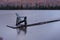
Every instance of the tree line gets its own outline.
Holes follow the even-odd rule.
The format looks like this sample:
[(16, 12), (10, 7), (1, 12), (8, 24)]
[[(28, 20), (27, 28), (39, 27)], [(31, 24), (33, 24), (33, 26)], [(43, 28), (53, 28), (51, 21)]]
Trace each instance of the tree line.
[(49, 9), (47, 10), (54, 9), (60, 9), (60, 6), (55, 5), (57, 6), (49, 6), (51, 5), (45, 6), (47, 5), (43, 6), (45, 5), (40, 5), (36, 3), (35, 6), (32, 6), (28, 4), (25, 5), (25, 8), (23, 5), (19, 6), (20, 5), (14, 6), (15, 5), (11, 6), (9, 5), (3, 6), (5, 5), (0, 5), (0, 10), (21, 10), (26, 9), (24, 10), (28, 9), (26, 10), (30, 9), (28, 10), (33, 9), (31, 10), (37, 9), (35, 10), (39, 9), (37, 10), (44, 9)]

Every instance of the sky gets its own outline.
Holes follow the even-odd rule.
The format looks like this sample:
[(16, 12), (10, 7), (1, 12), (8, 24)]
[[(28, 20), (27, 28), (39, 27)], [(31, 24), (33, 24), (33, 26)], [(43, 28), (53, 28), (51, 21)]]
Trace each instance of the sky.
[(42, 25), (32, 26), (27, 28), (27, 33), (25, 36), (24, 32), (21, 31), (20, 35), (17, 35), (17, 30), (6, 27), (6, 25), (15, 26), (16, 22), (16, 17), (15, 13), (17, 13), (21, 16), (27, 16), (27, 24), (29, 24), (39, 22), (47, 21), (56, 19), (60, 19), (60, 10), (0, 10), (0, 37), (1, 37), (5, 40), (60, 40), (60, 22), (56, 22)]

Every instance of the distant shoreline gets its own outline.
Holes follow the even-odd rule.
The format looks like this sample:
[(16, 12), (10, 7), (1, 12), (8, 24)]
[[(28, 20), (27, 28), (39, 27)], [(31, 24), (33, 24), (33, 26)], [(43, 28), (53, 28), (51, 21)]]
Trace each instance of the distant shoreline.
[(9, 6), (5, 6), (7, 7), (0, 7), (0, 10), (60, 10), (60, 6), (54, 7), (46, 7), (42, 6), (38, 7), (24, 7), (26, 8), (22, 7), (18, 7), (17, 5), (17, 7), (11, 6), (13, 7)]

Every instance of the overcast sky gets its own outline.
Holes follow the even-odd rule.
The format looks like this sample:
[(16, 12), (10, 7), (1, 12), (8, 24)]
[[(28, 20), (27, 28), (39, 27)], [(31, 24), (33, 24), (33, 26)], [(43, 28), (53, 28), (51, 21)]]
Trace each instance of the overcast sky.
[(39, 22), (52, 20), (56, 19), (60, 19), (60, 11), (58, 10), (0, 10), (0, 37), (3, 37), (4, 40), (60, 40), (60, 22), (56, 22), (42, 25), (34, 26), (28, 27), (27, 30), (27, 34), (25, 35), (22, 31), (20, 35), (17, 35), (17, 31), (13, 29), (6, 27), (6, 25), (16, 26), (15, 25), (16, 21), (16, 17), (15, 13), (17, 13), (21, 16), (27, 16), (27, 23), (29, 24)]

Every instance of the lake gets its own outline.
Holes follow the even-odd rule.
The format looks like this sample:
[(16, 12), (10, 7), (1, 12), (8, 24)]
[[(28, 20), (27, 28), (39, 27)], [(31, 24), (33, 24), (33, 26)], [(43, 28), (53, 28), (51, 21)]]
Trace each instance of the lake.
[(16, 13), (17, 13), (21, 16), (27, 16), (27, 24), (30, 24), (38, 22), (48, 21), (58, 19), (60, 19), (60, 10), (0, 10), (0, 37), (4, 38), (2, 39), (5, 40), (60, 40), (60, 20), (59, 22), (55, 22), (47, 24), (41, 25), (32, 26), (27, 28), (27, 33), (25, 36), (24, 32), (21, 32), (18, 36), (17, 34), (17, 30), (6, 27), (6, 25), (15, 26), (16, 22)]

